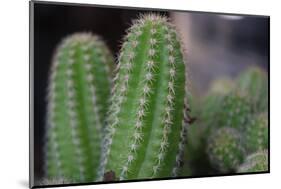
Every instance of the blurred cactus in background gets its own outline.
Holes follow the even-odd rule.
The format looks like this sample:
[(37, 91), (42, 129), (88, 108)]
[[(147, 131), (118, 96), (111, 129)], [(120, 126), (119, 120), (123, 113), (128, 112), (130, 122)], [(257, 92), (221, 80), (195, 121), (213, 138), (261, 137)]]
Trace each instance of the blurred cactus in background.
[(259, 150), (267, 149), (268, 147), (268, 117), (267, 113), (262, 113), (260, 114), (252, 117), (252, 118), (249, 124), (247, 125), (245, 135), (244, 133), (245, 142), (244, 142), (248, 152), (255, 152)]
[(260, 68), (256, 67), (250, 67), (240, 74), (237, 79), (237, 89), (244, 93), (248, 96), (250, 101), (251, 101), (252, 107), (255, 112), (263, 112), (268, 111), (268, 82), (267, 73)]
[(247, 156), (258, 151), (263, 150), (268, 148), (268, 92), (267, 77), (266, 73), (259, 68), (255, 67), (251, 67), (240, 74), (237, 78), (233, 79), (224, 78), (216, 80), (212, 83), (206, 95), (201, 97), (201, 99), (191, 106), (197, 107), (191, 109), (197, 109), (194, 116), (198, 118), (194, 127), (189, 128), (188, 132), (187, 155), (186, 160), (189, 165), (184, 167), (189, 171), (191, 176), (202, 175), (214, 175), (218, 173), (233, 173)]
[(259, 172), (263, 172), (268, 171), (268, 151), (266, 148), (265, 150), (259, 151), (246, 157), (246, 159), (244, 163), (238, 167), (237, 172), (240, 173), (246, 173)]
[(243, 147), (240, 142), (242, 137), (238, 131), (233, 128), (227, 127), (223, 127), (217, 130), (216, 130), (210, 135), (207, 146), (207, 150), (211, 163), (214, 167), (216, 169), (224, 173), (235, 170), (236, 167), (242, 163), (244, 157), (245, 151)]
[(100, 38), (89, 33), (76, 33), (65, 38), (58, 47), (52, 63), (49, 80), (48, 97), (47, 123), (46, 166), (46, 173), (49, 179), (60, 179), (64, 178), (72, 182), (93, 181), (96, 177), (101, 151), (101, 133), (107, 109), (111, 85), (111, 67), (113, 67), (113, 58), (105, 44)]

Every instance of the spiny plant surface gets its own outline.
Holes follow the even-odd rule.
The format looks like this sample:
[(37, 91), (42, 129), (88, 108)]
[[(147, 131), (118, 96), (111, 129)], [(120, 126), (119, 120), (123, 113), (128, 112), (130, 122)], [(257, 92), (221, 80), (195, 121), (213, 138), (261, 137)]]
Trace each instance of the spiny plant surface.
[(240, 131), (244, 131), (247, 124), (252, 113), (251, 106), (248, 97), (240, 94), (239, 92), (234, 92), (225, 96), (221, 103), (222, 103), (219, 114), (218, 112), (217, 122), (217, 126), (220, 127), (229, 127), (238, 129)]
[(202, 100), (191, 104), (192, 113), (194, 113), (194, 110), (197, 110), (194, 116), (198, 118), (193, 125), (188, 131), (188, 141), (186, 147), (186, 157), (188, 164), (185, 169), (192, 168), (192, 175), (212, 174), (213, 172), (212, 168), (208, 159), (208, 156), (206, 152), (206, 146), (208, 141), (208, 137), (215, 126), (217, 128), (216, 124), (217, 124), (218, 113), (221, 109), (221, 105), (224, 97), (233, 91), (235, 87), (235, 83), (231, 79), (226, 77), (222, 77), (212, 82), (208, 90), (207, 94), (201, 97)]
[(53, 60), (50, 74), (47, 100), (48, 104), (47, 111), (47, 134), (46, 157), (46, 170), (48, 178), (64, 178), (73, 181), (92, 181), (96, 178), (96, 174), (101, 152), (101, 129), (106, 115), (111, 84), (110, 73), (111, 66), (113, 66), (113, 58), (103, 41), (98, 37), (89, 33), (76, 33), (65, 38), (58, 47)]
[(248, 172), (255, 172), (268, 171), (268, 151), (267, 149), (256, 152), (250, 155), (246, 158), (244, 163), (238, 167), (237, 172), (239, 173)]
[(107, 128), (108, 132), (105, 142), (104, 156), (102, 158), (100, 173), (100, 180), (106, 174), (111, 171), (115, 176), (117, 180), (147, 178), (165, 177), (176, 176), (182, 163), (182, 159), (187, 126), (188, 116), (185, 110), (188, 110), (186, 95), (185, 67), (181, 45), (175, 30), (168, 21), (164, 17), (152, 14), (148, 14), (135, 21), (128, 33), (122, 46), (119, 58), (118, 70), (113, 91), (112, 104), (109, 111), (108, 124)]
[(267, 113), (263, 113), (252, 117), (253, 118), (247, 126), (244, 138), (245, 138), (245, 144), (247, 148), (247, 151), (252, 153), (255, 152), (259, 150), (267, 149), (268, 147), (268, 118)]
[(217, 169), (222, 172), (227, 173), (227, 172), (235, 170), (238, 165), (242, 163), (244, 157), (245, 151), (243, 147), (240, 142), (241, 138), (240, 134), (236, 129), (227, 127), (224, 127), (214, 131), (211, 135), (208, 140), (207, 149), (208, 156), (212, 165)]
[(238, 85), (237, 83), (238, 88), (240, 91), (244, 91), (251, 101), (251, 103), (255, 112), (263, 112), (268, 111), (268, 77), (267, 73), (260, 68), (258, 67), (251, 67), (241, 73), (237, 80)]

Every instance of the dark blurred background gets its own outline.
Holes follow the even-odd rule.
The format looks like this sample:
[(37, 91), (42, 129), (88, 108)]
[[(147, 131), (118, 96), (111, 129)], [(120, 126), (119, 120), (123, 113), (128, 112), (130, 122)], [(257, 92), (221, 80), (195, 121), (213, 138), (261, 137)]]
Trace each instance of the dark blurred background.
[[(167, 12), (161, 11), (156, 11), (164, 15), (169, 16), (180, 32), (186, 49), (189, 70), (192, 80), (193, 92), (199, 94), (203, 93), (211, 81), (217, 77), (226, 75), (234, 78), (241, 70), (252, 65), (258, 65), (266, 70), (268, 69), (269, 43), (269, 19), (265, 17), (247, 16), (229, 16), (218, 14), (183, 12), (179, 12), (171, 11)], [(57, 44), (66, 36), (75, 32), (87, 31), (95, 33), (101, 36), (106, 42), (112, 51), (116, 59), (122, 40), (122, 38), (125, 34), (133, 19), (138, 17), (139, 13), (152, 12), (151, 10), (137, 10), (121, 8), (101, 7), (93, 7), (77, 5), (64, 5), (48, 4), (41, 2), (37, 2), (34, 6), (34, 136), (34, 152), (35, 180), (43, 178), (43, 146), (46, 106), (46, 91), (48, 74), (53, 53)]]

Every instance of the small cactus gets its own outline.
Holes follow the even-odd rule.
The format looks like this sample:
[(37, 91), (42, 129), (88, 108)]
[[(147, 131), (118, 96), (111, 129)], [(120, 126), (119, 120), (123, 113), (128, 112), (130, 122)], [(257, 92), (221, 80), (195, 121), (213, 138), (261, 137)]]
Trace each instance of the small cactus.
[(258, 67), (251, 67), (241, 73), (237, 80), (238, 89), (246, 93), (246, 95), (250, 97), (251, 103), (255, 112), (264, 112), (268, 111), (268, 78), (267, 73), (260, 68)]
[(266, 113), (262, 113), (264, 114), (260, 114), (254, 117), (253, 118), (247, 126), (246, 128), (245, 137), (245, 144), (247, 148), (247, 151), (252, 153), (257, 151), (260, 150), (267, 149), (268, 147), (268, 117)]
[(235, 170), (238, 165), (242, 163), (244, 157), (245, 151), (240, 142), (241, 138), (241, 137), (238, 131), (232, 128), (226, 127), (224, 127), (214, 131), (210, 136), (208, 140), (207, 149), (207, 153), (211, 163), (214, 167), (215, 168), (220, 171), (226, 173)]
[(235, 94), (234, 92), (227, 95), (226, 95), (222, 101), (222, 105), (221, 105), (219, 114), (218, 115), (218, 127), (229, 127), (237, 129), (240, 131), (244, 131), (247, 123), (248, 123), (250, 117), (252, 112), (250, 103), (248, 99), (248, 97), (241, 95), (237, 92)]
[(114, 174), (117, 180), (165, 177), (176, 176), (182, 163), (182, 159), (187, 126), (188, 117), (186, 111), (188, 108), (187, 104), (186, 91), (185, 66), (183, 58), (182, 48), (175, 29), (170, 24), (165, 17), (152, 14), (148, 14), (135, 21), (128, 33), (122, 46), (119, 58), (118, 70), (113, 91), (112, 104), (109, 111), (108, 124), (107, 128), (108, 132), (105, 142), (105, 148), (100, 170), (100, 179), (109, 173)]
[(265, 150), (259, 151), (255, 153), (250, 155), (246, 158), (244, 163), (238, 167), (237, 172), (240, 173), (260, 172), (268, 171), (268, 152), (266, 148)]
[(48, 178), (53, 179), (65, 178), (74, 182), (79, 181), (94, 181), (96, 174), (101, 152), (101, 133), (102, 125), (105, 119), (110, 91), (111, 83), (110, 70), (113, 63), (113, 58), (109, 51), (101, 39), (89, 33), (76, 33), (64, 39), (57, 49), (52, 64), (49, 80), (47, 103), (47, 125), (46, 164), (46, 171)]

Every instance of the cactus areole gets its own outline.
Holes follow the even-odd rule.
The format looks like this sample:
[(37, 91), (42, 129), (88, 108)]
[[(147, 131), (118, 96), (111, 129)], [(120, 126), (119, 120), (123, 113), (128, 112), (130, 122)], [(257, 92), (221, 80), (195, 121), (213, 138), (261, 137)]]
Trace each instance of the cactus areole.
[(184, 62), (181, 44), (174, 27), (168, 22), (166, 18), (158, 15), (148, 14), (135, 21), (125, 38), (123, 43), (118, 61), (117, 73), (114, 82), (113, 94), (109, 111), (107, 122), (107, 132), (104, 143), (103, 154), (101, 160), (101, 165), (99, 171), (100, 180), (107, 180), (104, 175), (114, 174), (114, 180), (121, 180), (151, 178), (176, 176), (181, 166), (187, 127), (189, 119), (187, 113), (188, 108), (187, 103), (186, 67)]

